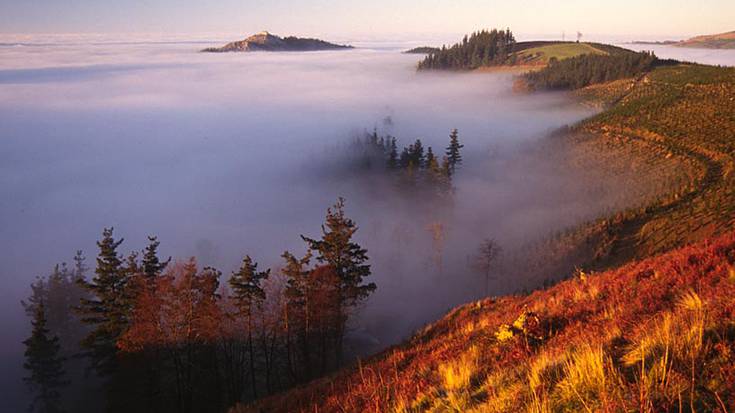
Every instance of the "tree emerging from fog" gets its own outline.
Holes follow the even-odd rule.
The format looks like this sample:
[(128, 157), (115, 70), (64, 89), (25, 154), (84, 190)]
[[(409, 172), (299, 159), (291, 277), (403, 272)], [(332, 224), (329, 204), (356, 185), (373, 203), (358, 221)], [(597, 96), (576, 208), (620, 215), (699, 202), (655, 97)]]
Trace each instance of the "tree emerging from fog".
[(58, 413), (65, 411), (61, 408), (61, 389), (68, 384), (65, 378), (65, 373), (63, 364), (65, 359), (61, 355), (61, 347), (59, 343), (59, 338), (51, 333), (47, 326), (46, 308), (43, 301), (39, 301), (34, 307), (34, 316), (32, 322), (32, 335), (22, 343), (26, 346), (24, 367), (30, 374), (23, 380), (28, 384), (34, 395), (33, 401), (29, 408), (29, 412)]
[(452, 193), (452, 176), (462, 162), (461, 149), (465, 146), (459, 143), (459, 132), (454, 128), (450, 135), (449, 143), (445, 151), (446, 155), (439, 159), (431, 146), (425, 147), (421, 139), (417, 139), (412, 143), (398, 151), (397, 138), (389, 135), (381, 136), (374, 131), (354, 140), (347, 153), (347, 162), (352, 169), (359, 172), (368, 171), (384, 171), (389, 176), (395, 177), (400, 188), (406, 192), (423, 191), (442, 196)]
[[(69, 354), (80, 355), (101, 380), (107, 411), (169, 411), (174, 412), (223, 411), (234, 405), (255, 399), (323, 375), (339, 367), (344, 360), (344, 338), (355, 310), (377, 287), (366, 280), (371, 274), (367, 251), (353, 239), (359, 227), (345, 214), (345, 200), (341, 198), (327, 212), (321, 235), (317, 238), (302, 236), (307, 252), (301, 259), (288, 252), (283, 253), (284, 266), (272, 274), (270, 269), (259, 269), (257, 262), (247, 255), (225, 285), (220, 285), (221, 272), (211, 267), (200, 268), (195, 259), (176, 262), (158, 256), (159, 240), (149, 236), (147, 248), (124, 257), (118, 252), (123, 240), (114, 238), (112, 227), (103, 231), (93, 279), (85, 280), (82, 253), (77, 254), (77, 268), (73, 271), (57, 266), (53, 274), (34, 283), (31, 297), (23, 303), (32, 319), (33, 334), (26, 342), (26, 367), (31, 374), (27, 380), (37, 396), (33, 407), (42, 412), (60, 412), (64, 403), (60, 390), (66, 383), (61, 340), (47, 325), (49, 315), (54, 322), (59, 331), (75, 330), (65, 324), (86, 326), (86, 334), (78, 334), (78, 345), (70, 345)], [(76, 306), (78, 315), (70, 311)]]

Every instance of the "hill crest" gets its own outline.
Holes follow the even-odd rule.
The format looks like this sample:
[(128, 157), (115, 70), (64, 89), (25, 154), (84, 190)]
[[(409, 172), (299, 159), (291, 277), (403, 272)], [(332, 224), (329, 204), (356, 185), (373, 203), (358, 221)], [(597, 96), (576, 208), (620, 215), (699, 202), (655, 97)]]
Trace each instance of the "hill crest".
[(313, 38), (301, 38), (292, 36), (282, 37), (272, 34), (267, 31), (263, 31), (250, 36), (243, 40), (235, 41), (227, 44), (221, 47), (214, 47), (203, 49), (202, 52), (212, 52), (216, 53), (225, 52), (240, 52), (263, 51), (279, 52), (280, 51), (311, 51), (330, 50), (351, 49), (353, 46), (336, 44)]

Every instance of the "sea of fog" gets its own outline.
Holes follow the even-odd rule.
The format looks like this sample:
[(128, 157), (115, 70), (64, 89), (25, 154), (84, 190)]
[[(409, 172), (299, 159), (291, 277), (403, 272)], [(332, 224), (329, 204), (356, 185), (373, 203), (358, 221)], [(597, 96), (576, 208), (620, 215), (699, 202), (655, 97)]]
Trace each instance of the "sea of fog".
[[(41, 41), (30, 37), (0, 43), (0, 250), (4, 252), (0, 265), (0, 328), (3, 332), (0, 359), (4, 373), (0, 388), (12, 391), (20, 386), (22, 340), (30, 329), (18, 302), (29, 293), (29, 282), (82, 249), (93, 266), (97, 240), (104, 227), (114, 226), (116, 236), (126, 238), (120, 250), (125, 253), (145, 247), (146, 235), (158, 235), (163, 256), (197, 257), (201, 265), (213, 265), (228, 275), (248, 253), (263, 266), (277, 267), (282, 251), (305, 252), (299, 234), (317, 236), (327, 207), (340, 196), (347, 198), (347, 213), (361, 226), (356, 239), (368, 249), (378, 290), (363, 309), (355, 333), (378, 348), (401, 339), (417, 327), (459, 303), (479, 297), (483, 282), (466, 264), (482, 238), (493, 237), (503, 245), (523, 242), (594, 215), (602, 205), (587, 202), (571, 177), (557, 175), (556, 169), (516, 154), (554, 130), (590, 115), (593, 111), (572, 103), (564, 94), (513, 95), (511, 74), (417, 74), (414, 67), (420, 56), (399, 53), (411, 44), (359, 43), (362, 47), (348, 51), (301, 53), (202, 54), (196, 51), (213, 43), (199, 40), (129, 41), (76, 37), (60, 41), (48, 36)], [(392, 187), (378, 187), (340, 177), (339, 148), (366, 130), (395, 135), (403, 146), (418, 138), (442, 153), (451, 129), (458, 128), (464, 146), (465, 166), (455, 179), (456, 192), (451, 209), (433, 210), (431, 200), (403, 197)], [(656, 48), (661, 56), (721, 63), (721, 54)], [(440, 266), (436, 258), (437, 241), (430, 230), (435, 223), (442, 223)], [(494, 284), (494, 294), (515, 290), (512, 279)]]

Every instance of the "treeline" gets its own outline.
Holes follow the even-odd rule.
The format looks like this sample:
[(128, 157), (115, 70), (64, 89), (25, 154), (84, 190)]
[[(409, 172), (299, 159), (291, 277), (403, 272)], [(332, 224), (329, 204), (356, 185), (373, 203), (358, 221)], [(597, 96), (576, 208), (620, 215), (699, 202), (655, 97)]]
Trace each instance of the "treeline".
[(516, 41), (510, 29), (502, 30), (494, 29), (490, 31), (483, 30), (464, 37), (462, 41), (448, 48), (444, 46), (439, 50), (431, 53), (418, 63), (418, 70), (430, 70), (434, 69), (447, 70), (470, 70), (489, 65), (500, 65), (509, 62), (513, 53), (513, 46)]
[[(308, 250), (303, 257), (287, 251), (282, 254), (282, 267), (276, 270), (263, 269), (249, 256), (245, 256), (239, 269), (231, 274), (224, 285), (221, 272), (211, 267), (200, 268), (193, 258), (183, 262), (159, 259), (159, 241), (153, 236), (144, 251), (123, 257), (118, 250), (124, 240), (115, 238), (112, 228), (103, 231), (93, 276), (88, 280), (81, 252), (76, 256), (74, 268), (58, 267), (50, 276), (34, 281), (30, 298), (23, 303), (32, 320), (33, 333), (26, 341), (26, 381), (35, 395), (30, 411), (55, 412), (66, 411), (63, 394), (70, 382), (66, 369), (70, 359), (84, 360), (103, 386), (107, 412), (168, 412), (226, 411), (230, 407), (323, 375), (339, 366), (344, 360), (344, 340), (350, 318), (355, 308), (376, 289), (375, 284), (364, 282), (371, 272), (366, 250), (352, 240), (358, 226), (344, 213), (344, 200), (328, 209), (320, 238), (302, 237)], [(70, 411), (83, 411), (85, 406), (72, 406)], [(88, 411), (99, 411), (87, 405)]]
[(609, 54), (607, 55), (587, 54), (561, 60), (551, 58), (546, 68), (525, 74), (524, 79), (531, 90), (570, 90), (577, 89), (594, 84), (603, 83), (615, 80), (636, 77), (648, 72), (656, 65), (662, 62), (651, 52), (630, 52)]
[(431, 146), (425, 147), (420, 139), (409, 145), (404, 147), (399, 151), (397, 138), (389, 135), (380, 136), (374, 131), (354, 140), (350, 148), (350, 152), (353, 158), (349, 161), (350, 165), (365, 170), (377, 169), (395, 174), (403, 184), (416, 187), (428, 188), (441, 193), (446, 193), (450, 191), (452, 178), (461, 166), (462, 162), (461, 149), (465, 146), (459, 142), (459, 132), (454, 128), (450, 134), (448, 144), (443, 153), (436, 154)]

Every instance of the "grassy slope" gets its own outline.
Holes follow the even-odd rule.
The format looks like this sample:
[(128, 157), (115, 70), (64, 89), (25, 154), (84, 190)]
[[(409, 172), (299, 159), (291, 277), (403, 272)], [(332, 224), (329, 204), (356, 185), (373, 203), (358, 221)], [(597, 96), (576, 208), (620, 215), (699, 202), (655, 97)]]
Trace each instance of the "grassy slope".
[(458, 308), (405, 343), (338, 374), (263, 401), (246, 412), (354, 412), (464, 411), (490, 412), (597, 411), (605, 406), (608, 410), (661, 411), (692, 405), (699, 411), (715, 411), (720, 405), (735, 406), (735, 236), (729, 235), (710, 244), (690, 247), (601, 274), (580, 276), (525, 297), (514, 296), (476, 302)]
[(728, 49), (735, 48), (735, 31), (731, 32), (723, 33), (720, 34), (699, 36), (674, 44), (680, 47), (707, 48), (723, 49), (722, 48)]
[(595, 47), (587, 43), (555, 43), (553, 44), (545, 45), (529, 48), (516, 52), (517, 59), (524, 64), (547, 64), (551, 58), (555, 58), (561, 60), (585, 54), (606, 54), (608, 53)]
[[(584, 275), (526, 297), (506, 297), (460, 307), (404, 344), (388, 350), (356, 367), (257, 404), (264, 411), (560, 411), (596, 411), (604, 405), (613, 410), (657, 411), (695, 408), (699, 411), (735, 410), (735, 235), (731, 234), (735, 219), (735, 69), (694, 66), (664, 67), (637, 81), (618, 82), (602, 92), (615, 106), (578, 126), (570, 140), (580, 147), (589, 146), (631, 157), (637, 151), (684, 168), (683, 181), (673, 183), (659, 197), (643, 207), (622, 212), (569, 233), (565, 244), (579, 246), (567, 252), (587, 268), (607, 269), (635, 260), (645, 260), (592, 276)], [(701, 244), (651, 259), (644, 258), (687, 244), (721, 236), (714, 244)], [(600, 93), (599, 88), (592, 88), (584, 93)]]

